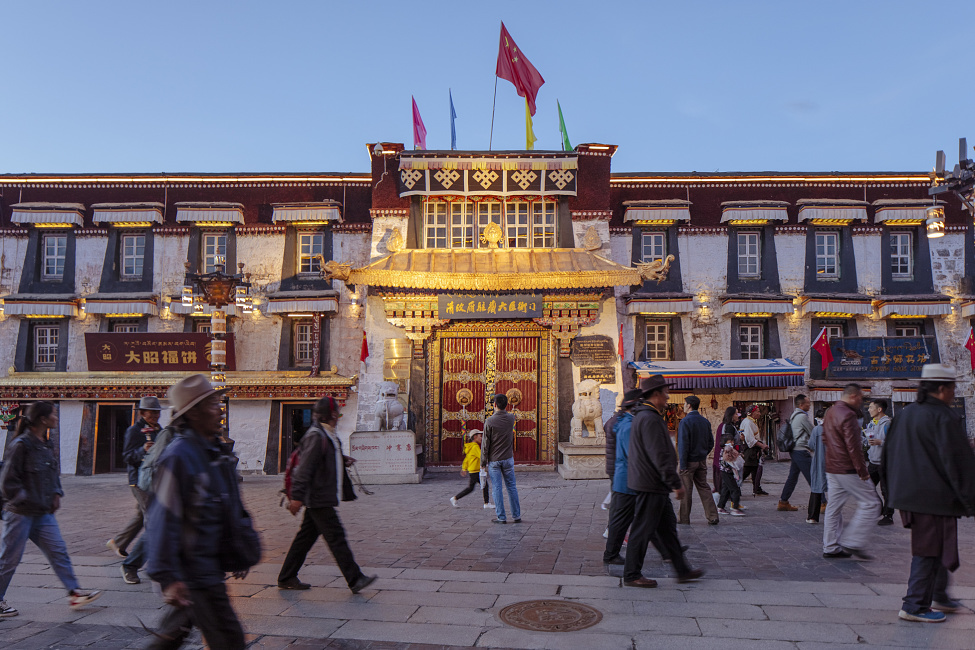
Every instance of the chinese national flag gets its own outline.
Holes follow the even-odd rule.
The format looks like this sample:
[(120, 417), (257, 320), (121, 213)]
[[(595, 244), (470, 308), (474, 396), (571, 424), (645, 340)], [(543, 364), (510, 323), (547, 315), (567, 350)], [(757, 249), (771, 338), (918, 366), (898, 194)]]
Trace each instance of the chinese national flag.
[(369, 355), (368, 343), (367, 340), (366, 333), (364, 330), (362, 341), (360, 358), (360, 362), (365, 362)]
[(970, 334), (966, 342), (965, 347), (970, 351), (971, 357), (971, 362), (973, 371), (975, 371), (975, 330), (970, 329)]
[(535, 68), (518, 48), (511, 38), (502, 22), (501, 26), (500, 43), (496, 69), (496, 76), (510, 81), (515, 87), (518, 94), (527, 100), (530, 114), (533, 116), (536, 112), (536, 105), (535, 101), (538, 90), (545, 81)]
[(829, 338), (825, 328), (823, 328), (819, 335), (813, 343), (812, 348), (821, 354), (822, 360), (822, 369), (825, 370), (829, 363), (833, 361), (833, 357), (829, 343)]

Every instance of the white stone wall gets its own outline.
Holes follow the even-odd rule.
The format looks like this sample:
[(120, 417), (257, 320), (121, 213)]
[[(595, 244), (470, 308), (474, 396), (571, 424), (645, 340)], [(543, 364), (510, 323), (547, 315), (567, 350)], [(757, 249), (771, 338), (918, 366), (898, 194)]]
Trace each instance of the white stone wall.
[(854, 233), (852, 238), (853, 242), (858, 284), (857, 292), (862, 294), (873, 295), (880, 293), (882, 285), (882, 268), (883, 238), (880, 232), (868, 232), (866, 233)]
[(794, 295), (802, 291), (804, 286), (805, 272), (806, 232), (783, 232), (775, 234), (775, 244), (780, 286), (780, 291), (785, 294)]
[[(371, 295), (366, 302), (363, 327), (366, 334), (370, 354), (365, 362), (359, 364), (358, 395), (356, 417), (356, 429), (368, 431), (377, 429), (378, 423), (375, 411), (379, 395), (379, 385), (383, 380), (384, 342), (388, 339), (406, 339), (405, 332), (389, 323), (386, 318), (383, 299)], [(358, 363), (362, 339), (355, 348), (356, 359)], [(423, 417), (422, 413), (417, 416)]]
[(385, 247), (388, 241), (392, 230), (399, 230), (404, 246), (407, 240), (408, 216), (378, 216), (373, 219), (373, 226), (371, 240), (370, 259), (373, 260), (388, 255), (390, 251)]
[[(635, 359), (634, 350), (635, 345), (634, 334), (634, 329), (630, 320), (625, 317), (626, 307), (622, 297), (629, 293), (630, 287), (626, 286), (616, 286), (614, 290), (615, 302), (619, 321), (624, 322), (623, 333), (623, 343), (624, 359)], [(628, 231), (626, 234), (610, 234), (610, 240), (609, 251), (611, 255), (610, 259), (617, 263), (627, 267), (632, 266), (632, 253), (633, 237)], [(620, 330), (617, 324), (617, 337)], [(608, 309), (604, 304), (603, 310)]]
[[(619, 325), (621, 316), (617, 315), (616, 301), (611, 298), (601, 301), (600, 310), (596, 322), (589, 326), (581, 327), (578, 336), (591, 336), (596, 335), (608, 337), (616, 345), (619, 333)], [(601, 385), (599, 398), (603, 412), (603, 421), (611, 415), (622, 400), (623, 389), (621, 372), (626, 370), (618, 367), (617, 370), (615, 383)], [(573, 364), (572, 369), (573, 382), (576, 386), (581, 380), (579, 367)], [(628, 328), (624, 327), (624, 331)]]
[(239, 469), (244, 472), (263, 472), (267, 448), (268, 430), (272, 405), (271, 400), (235, 400), (231, 403), (230, 412), (229, 429), (235, 442), (234, 452), (240, 458)]
[(84, 403), (80, 401), (61, 401), (58, 405), (60, 444), (60, 462), (62, 474), (72, 474), (76, 472)]
[[(339, 293), (339, 304), (338, 313), (331, 317), (330, 344), (330, 359), (340, 375), (350, 377), (359, 372), (361, 344), (368, 287), (356, 286), (354, 294), (344, 282), (336, 280), (331, 283)], [(352, 264), (352, 268), (361, 268), (369, 263), (370, 256), (371, 236), (369, 232), (361, 233), (335, 233), (333, 237), (333, 259), (340, 263)], [(353, 297), (358, 301), (356, 306), (351, 305)], [(347, 405), (346, 410), (351, 413), (355, 412)], [(354, 420), (347, 416), (346, 420)]]
[[(574, 220), (572, 224), (575, 246), (577, 248), (583, 248), (583, 239), (590, 228), (594, 228), (599, 236), (604, 247), (594, 252), (605, 257), (613, 252), (610, 248), (611, 241), (609, 227), (609, 222), (605, 220), (594, 219), (592, 220)], [(630, 266), (628, 259), (625, 266)]]

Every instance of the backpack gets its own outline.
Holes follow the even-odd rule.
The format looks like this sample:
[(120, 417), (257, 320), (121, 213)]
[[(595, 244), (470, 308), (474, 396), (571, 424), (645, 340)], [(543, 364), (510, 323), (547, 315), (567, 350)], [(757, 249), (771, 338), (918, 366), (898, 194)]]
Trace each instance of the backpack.
[(777, 445), (779, 451), (784, 452), (791, 453), (795, 448), (796, 441), (792, 427), (792, 415), (781, 427), (777, 435)]
[(172, 427), (167, 427), (158, 434), (154, 443), (150, 450), (145, 455), (138, 471), (138, 478), (137, 485), (140, 490), (148, 493), (152, 492), (152, 486), (155, 468), (155, 465), (165, 449), (173, 439), (175, 432)]

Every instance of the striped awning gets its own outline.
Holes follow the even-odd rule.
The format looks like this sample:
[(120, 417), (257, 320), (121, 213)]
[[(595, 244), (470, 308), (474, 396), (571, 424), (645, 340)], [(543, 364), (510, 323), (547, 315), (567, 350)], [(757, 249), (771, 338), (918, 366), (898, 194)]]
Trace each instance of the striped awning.
[(896, 402), (905, 402), (912, 403), (916, 401), (917, 397), (917, 390), (909, 390), (901, 389), (892, 391), (891, 401)]
[(72, 317), (78, 315), (78, 305), (77, 298), (71, 294), (34, 295), (12, 294), (2, 298), (4, 314), (8, 316), (50, 316), (54, 317), (67, 316)]
[(660, 374), (677, 389), (740, 388), (780, 388), (804, 385), (805, 367), (783, 358), (776, 359), (676, 361), (629, 362), (629, 367), (634, 368), (640, 378)]
[(118, 224), (135, 223), (163, 223), (163, 211), (165, 206), (161, 203), (100, 203), (92, 205), (94, 223), (114, 223)]
[(155, 316), (159, 313), (157, 301), (154, 295), (134, 296), (115, 296), (94, 294), (86, 298), (84, 304), (85, 312), (91, 314), (137, 314)]
[(17, 224), (33, 223), (38, 224), (48, 224), (61, 223), (82, 226), (85, 205), (77, 203), (63, 203), (25, 202), (11, 205), (12, 211), (11, 222)]
[(894, 316), (942, 316), (951, 314), (951, 305), (949, 297), (941, 299), (927, 300), (877, 300), (876, 304), (881, 318), (888, 318)]
[(966, 301), (961, 304), (961, 314), (963, 318), (970, 318), (975, 317), (975, 301)]
[(856, 220), (865, 222), (867, 218), (866, 203), (862, 205), (801, 205), (798, 214), (798, 222), (807, 221), (834, 224), (847, 224)]
[(873, 313), (872, 301), (868, 296), (861, 299), (848, 299), (804, 297), (800, 304), (801, 314), (805, 316), (817, 313), (868, 315)]
[(721, 223), (736, 222), (741, 222), (758, 224), (773, 221), (788, 221), (788, 202), (776, 201), (742, 201), (738, 202), (725, 202), (721, 204), (722, 212)]
[(267, 313), (271, 314), (294, 313), (315, 313), (338, 312), (338, 294), (334, 291), (289, 291), (268, 295)]
[(790, 314), (794, 312), (794, 306), (791, 298), (774, 299), (746, 298), (727, 298), (722, 301), (722, 315), (732, 315), (740, 313), (745, 314)]
[(332, 201), (307, 203), (272, 204), (272, 223), (284, 222), (288, 223), (342, 221), (341, 205)]
[(625, 209), (624, 222), (642, 221), (661, 222), (690, 222), (689, 201), (675, 199), (673, 200), (645, 201), (628, 201), (624, 202)]
[(677, 297), (659, 298), (659, 299), (641, 296), (627, 301), (627, 315), (662, 313), (687, 313), (694, 310), (693, 297)]
[(934, 201), (927, 199), (881, 199), (873, 202), (875, 210), (874, 223), (904, 223), (919, 224), (924, 222), (927, 218), (927, 209), (935, 205), (944, 205), (943, 201)]
[(243, 223), (243, 205), (238, 203), (220, 202), (197, 203), (193, 202), (182, 202), (176, 203), (177, 213), (176, 222), (205, 223)]

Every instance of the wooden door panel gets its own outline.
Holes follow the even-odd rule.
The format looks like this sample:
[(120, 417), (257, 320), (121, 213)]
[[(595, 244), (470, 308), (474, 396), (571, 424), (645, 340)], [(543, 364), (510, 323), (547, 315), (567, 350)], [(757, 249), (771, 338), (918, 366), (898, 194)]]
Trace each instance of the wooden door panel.
[(538, 337), (510, 337), (497, 339), (497, 355), (496, 364), (497, 370), (496, 393), (509, 395), (509, 411), (516, 416), (515, 433), (516, 431), (514, 458), (516, 462), (533, 462), (538, 460), (538, 434), (539, 430), (538, 415), (538, 380), (539, 362)]
[[(486, 395), (484, 388), (486, 379), (485, 370), (487, 339), (479, 338), (448, 338), (443, 341), (442, 362), (443, 366), (440, 423), (440, 459), (443, 464), (462, 463), (465, 432), (476, 429), (483, 429)], [(458, 399), (463, 390), (471, 402), (463, 406)]]

